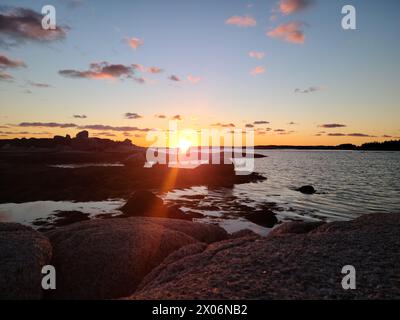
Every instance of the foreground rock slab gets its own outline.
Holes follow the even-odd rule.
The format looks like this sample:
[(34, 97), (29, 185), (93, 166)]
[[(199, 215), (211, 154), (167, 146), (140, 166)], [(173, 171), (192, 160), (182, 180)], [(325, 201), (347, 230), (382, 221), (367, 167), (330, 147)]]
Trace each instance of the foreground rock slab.
[(7, 299), (11, 300), (42, 299), (42, 289), (41, 285), (42, 277), (41, 271), (43, 266), (49, 264), (51, 256), (51, 245), (47, 238), (30, 228), (14, 223), (0, 223), (0, 300)]
[(200, 243), (210, 243), (226, 239), (228, 235), (223, 229), (217, 226), (189, 222), (187, 221), (157, 218), (134, 217), (122, 219), (93, 220), (73, 224), (47, 233), (53, 247), (53, 256), (52, 263), (57, 271), (57, 287), (48, 298), (59, 299), (112, 299), (132, 294), (145, 275), (158, 265), (171, 253), (185, 246)]
[[(399, 268), (400, 264), (400, 214), (374, 214), (363, 216), (351, 222), (339, 222), (317, 225), (284, 228), (267, 239), (249, 235), (212, 244), (205, 248), (197, 246), (183, 249), (172, 255), (146, 277), (135, 294), (128, 299), (350, 299), (385, 299), (400, 298)], [(343, 290), (341, 283), (344, 276), (341, 272), (344, 265), (353, 265), (356, 270), (356, 290)]]

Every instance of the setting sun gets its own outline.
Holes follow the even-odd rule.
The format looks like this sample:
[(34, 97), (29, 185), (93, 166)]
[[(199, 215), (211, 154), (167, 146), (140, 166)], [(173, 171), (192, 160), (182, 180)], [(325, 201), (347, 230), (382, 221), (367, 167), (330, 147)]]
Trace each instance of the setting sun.
[(178, 144), (179, 151), (182, 153), (187, 153), (188, 151), (192, 146), (193, 145), (192, 142), (184, 138), (180, 138)]

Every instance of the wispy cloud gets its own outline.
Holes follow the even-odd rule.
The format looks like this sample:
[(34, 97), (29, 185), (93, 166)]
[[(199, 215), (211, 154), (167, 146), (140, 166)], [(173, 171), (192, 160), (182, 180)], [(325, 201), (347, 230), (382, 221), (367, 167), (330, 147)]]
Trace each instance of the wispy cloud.
[(326, 124), (318, 125), (320, 126), (318, 127), (330, 129), (335, 128), (342, 128), (347, 126), (344, 124), (333, 123), (330, 123)]
[(142, 118), (142, 116), (136, 113), (125, 113), (124, 117), (127, 119), (138, 119)]
[(52, 86), (48, 84), (35, 82), (29, 81), (29, 85), (33, 87), (40, 88), (51, 88)]
[(77, 119), (85, 119), (88, 117), (86, 115), (82, 114), (74, 114), (73, 117)]
[(302, 22), (295, 21), (280, 25), (279, 26), (272, 30), (268, 32), (267, 31), (267, 36), (271, 37), (272, 38), (277, 38), (285, 41), (288, 42), (296, 44), (303, 44), (305, 41), (305, 36), (303, 31), (302, 30), (304, 23)]
[(377, 137), (375, 136), (363, 133), (348, 133), (350, 134), (342, 133), (328, 133), (327, 136), (334, 137), (366, 137)]
[(232, 16), (225, 21), (226, 24), (228, 25), (232, 25), (240, 27), (253, 27), (257, 25), (257, 21), (252, 16), (248, 15), (243, 16), (239, 16), (235, 15), (237, 16)]
[(250, 72), (251, 75), (255, 76), (265, 73), (266, 71), (265, 67), (262, 66), (258, 66), (256, 67), (252, 70)]
[(11, 81), (13, 80), (13, 76), (10, 75), (10, 74), (3, 72), (0, 71), (0, 80), (3, 81)]
[(168, 77), (169, 80), (177, 82), (180, 82), (181, 80), (178, 76), (174, 75), (172, 75)]
[(57, 29), (49, 31), (42, 28), (42, 24), (41, 22), (43, 17), (41, 14), (30, 9), (18, 7), (16, 8), (0, 8), (0, 43), (4, 46), (16, 45), (26, 41), (47, 42), (62, 39), (66, 37), (66, 31), (69, 27), (57, 25)]
[(155, 115), (156, 118), (161, 119), (166, 119), (167, 118), (166, 115)]
[(263, 59), (265, 57), (265, 53), (263, 52), (255, 51), (251, 51), (248, 53), (249, 57), (257, 59)]
[(23, 122), (18, 125), (20, 127), (39, 127), (58, 128), (73, 128), (77, 127), (77, 125), (72, 123), (60, 123), (50, 122), (46, 123), (40, 122)]
[(132, 38), (126, 37), (124, 40), (131, 48), (135, 50), (139, 48), (139, 47), (144, 45), (144, 40), (139, 38)]
[(210, 126), (216, 127), (229, 128), (234, 128), (235, 126), (235, 124), (231, 123), (226, 123), (226, 124), (218, 122), (219, 123), (215, 123)]
[(59, 74), (65, 77), (80, 79), (95, 79), (99, 80), (110, 79), (122, 79), (127, 78), (132, 79), (140, 83), (144, 83), (146, 81), (144, 79), (135, 75), (135, 69), (134, 65), (112, 64), (107, 63), (109, 62), (103, 62), (99, 63), (92, 63), (89, 70), (81, 71), (72, 69), (60, 70)]
[(172, 117), (172, 120), (183, 120), (181, 115), (176, 115)]
[(26, 67), (26, 64), (21, 60), (14, 60), (2, 54), (0, 54), (0, 69), (13, 68)]
[(256, 125), (260, 125), (269, 124), (270, 122), (262, 120), (263, 121), (254, 121), (253, 124)]
[(282, 14), (287, 15), (293, 14), (308, 8), (308, 7), (312, 6), (315, 2), (314, 0), (280, 0), (279, 3), (279, 10)]
[(137, 70), (141, 72), (152, 74), (157, 74), (163, 72), (163, 69), (154, 66), (150, 67), (146, 67), (140, 64), (134, 64), (133, 66), (135, 70)]
[(324, 87), (320, 86), (312, 86), (306, 89), (301, 89), (297, 88), (293, 91), (296, 93), (302, 93), (304, 94), (316, 92), (324, 90)]
[(188, 81), (193, 84), (197, 84), (198, 83), (202, 80), (201, 77), (197, 77), (192, 75), (189, 75), (187, 78)]

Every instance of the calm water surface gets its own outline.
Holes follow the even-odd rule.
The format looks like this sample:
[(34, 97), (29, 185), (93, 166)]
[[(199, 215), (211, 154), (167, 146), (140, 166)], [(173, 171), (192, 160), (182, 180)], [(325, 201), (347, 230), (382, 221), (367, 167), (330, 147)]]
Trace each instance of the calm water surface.
[[(269, 178), (263, 182), (238, 185), (232, 188), (209, 189), (205, 187), (197, 187), (160, 194), (166, 201), (173, 202), (178, 201), (186, 211), (196, 211), (206, 215), (202, 222), (218, 223), (230, 232), (248, 228), (260, 234), (265, 234), (269, 231), (244, 219), (242, 211), (236, 209), (239, 204), (254, 207), (268, 202), (281, 221), (295, 220), (312, 221), (340, 221), (352, 219), (364, 214), (389, 212), (400, 214), (400, 152), (321, 151), (270, 150), (256, 152), (266, 155), (266, 158), (255, 159), (256, 171)], [(13, 221), (29, 224), (36, 219), (45, 217), (59, 210), (76, 210), (87, 213), (94, 217), (98, 214), (111, 213), (118, 214), (123, 201), (119, 200), (83, 203), (42, 201), (20, 204), (0, 204), (0, 221)], [(313, 195), (304, 195), (294, 190), (298, 187), (310, 184), (319, 191)], [(202, 199), (197, 198), (202, 195)]]

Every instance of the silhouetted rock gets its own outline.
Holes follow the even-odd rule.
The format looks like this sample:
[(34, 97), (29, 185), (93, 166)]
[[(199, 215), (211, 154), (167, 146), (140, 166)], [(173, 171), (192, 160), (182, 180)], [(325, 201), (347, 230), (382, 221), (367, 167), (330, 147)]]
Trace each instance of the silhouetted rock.
[(146, 160), (145, 154), (142, 152), (138, 152), (128, 157), (122, 162), (125, 166), (136, 167), (144, 167)]
[(120, 210), (125, 214), (131, 216), (151, 216), (156, 212), (165, 211), (165, 207), (162, 199), (155, 195), (151, 192), (146, 190), (139, 190), (134, 193), (128, 200), (125, 205)]
[(49, 264), (51, 256), (51, 245), (47, 238), (30, 228), (16, 223), (0, 223), (0, 300), (5, 299), (19, 300), (22, 299), (42, 299), (42, 288), (41, 283), (43, 274), (41, 272), (43, 266)]
[(316, 191), (313, 186), (309, 185), (305, 185), (307, 186), (303, 186), (295, 190), (298, 191), (304, 194), (312, 194), (316, 193)]
[(202, 224), (170, 219), (134, 217), (123, 219), (95, 220), (82, 222), (60, 228), (47, 234), (53, 246), (53, 256), (52, 263), (57, 269), (57, 290), (50, 292), (50, 298), (69, 299), (109, 299), (121, 297), (131, 294), (145, 275), (158, 265), (171, 253), (185, 246), (202, 242), (210, 243), (228, 238), (226, 232), (218, 226)]
[(78, 133), (77, 132), (76, 139), (81, 140), (85, 140), (89, 139), (89, 132), (85, 130), (83, 131), (82, 131)]
[[(399, 246), (400, 214), (375, 214), (362, 216), (354, 221), (327, 223), (306, 234), (297, 234), (291, 233), (269, 238), (246, 237), (228, 240), (212, 244), (205, 249), (198, 247), (190, 248), (195, 253), (190, 256), (186, 253), (171, 255), (163, 264), (156, 268), (143, 280), (138, 289), (129, 299), (206, 299), (286, 299), (397, 299), (400, 295), (400, 287), (398, 283), (398, 267), (400, 263)], [(357, 274), (357, 290), (344, 290), (341, 284), (343, 279), (342, 269), (346, 264), (355, 266)]]
[(271, 228), (276, 224), (278, 223), (278, 219), (277, 219), (275, 214), (271, 211), (256, 211), (251, 213), (250, 213), (245, 216), (246, 219), (256, 224), (264, 227)]

